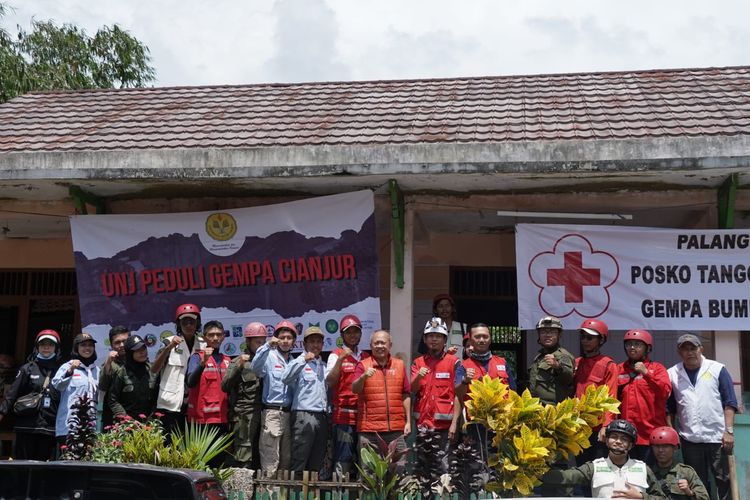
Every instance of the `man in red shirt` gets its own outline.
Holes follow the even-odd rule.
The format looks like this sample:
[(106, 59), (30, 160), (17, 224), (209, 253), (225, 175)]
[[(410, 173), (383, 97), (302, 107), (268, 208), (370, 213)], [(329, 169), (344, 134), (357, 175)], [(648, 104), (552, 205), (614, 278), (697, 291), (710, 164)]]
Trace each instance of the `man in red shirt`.
[(411, 392), (416, 394), (415, 415), (418, 427), (437, 431), (440, 437), (439, 448), (445, 452), (442, 462), (443, 472), (447, 472), (448, 457), (451, 444), (455, 440), (462, 406), (454, 388), (464, 379), (464, 371), (460, 361), (457, 357), (444, 351), (448, 336), (448, 330), (442, 318), (436, 317), (427, 322), (423, 335), (427, 353), (417, 358), (411, 366)]
[(358, 397), (352, 390), (352, 383), (356, 380), (355, 371), (358, 363), (370, 355), (358, 349), (362, 334), (362, 323), (356, 315), (347, 315), (340, 321), (340, 330), (343, 346), (333, 351), (328, 358), (326, 369), (326, 382), (332, 391), (333, 452), (334, 472), (341, 476), (345, 473), (352, 473), (352, 463), (356, 461), (357, 439), (356, 429), (358, 406)]
[(671, 391), (671, 383), (666, 368), (660, 363), (650, 360), (648, 355), (653, 347), (653, 338), (647, 330), (629, 330), (624, 337), (624, 346), (628, 359), (619, 365), (618, 388), (618, 398), (621, 402), (620, 417), (633, 423), (637, 430), (637, 440), (631, 452), (632, 457), (650, 463), (651, 455), (649, 440), (650, 434), (655, 428), (667, 426), (666, 404)]
[[(608, 327), (605, 322), (595, 319), (585, 319), (579, 329), (581, 349), (581, 356), (576, 359), (574, 379), (576, 397), (581, 397), (589, 385), (597, 386), (606, 385), (612, 398), (617, 398), (617, 388), (619, 371), (618, 366), (611, 357), (605, 355), (600, 352), (601, 347), (606, 343), (608, 336)], [(593, 430), (590, 440), (591, 447), (575, 458), (579, 466), (594, 459), (606, 457), (608, 453), (605, 443), (605, 428), (616, 416), (606, 411), (602, 426)]]

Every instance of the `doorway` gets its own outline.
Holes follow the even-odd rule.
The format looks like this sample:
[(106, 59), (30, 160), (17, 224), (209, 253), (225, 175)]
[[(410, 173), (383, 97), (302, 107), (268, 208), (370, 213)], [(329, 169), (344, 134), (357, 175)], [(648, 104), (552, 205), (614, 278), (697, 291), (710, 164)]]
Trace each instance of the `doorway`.
[(450, 267), (450, 292), (456, 303), (457, 319), (469, 327), (474, 323), (481, 322), (489, 326), (492, 342), (491, 349), (493, 353), (506, 359), (515, 379), (519, 380), (519, 374), (526, 374), (525, 344), (521, 332), (517, 326), (518, 311), (516, 277), (515, 267)]

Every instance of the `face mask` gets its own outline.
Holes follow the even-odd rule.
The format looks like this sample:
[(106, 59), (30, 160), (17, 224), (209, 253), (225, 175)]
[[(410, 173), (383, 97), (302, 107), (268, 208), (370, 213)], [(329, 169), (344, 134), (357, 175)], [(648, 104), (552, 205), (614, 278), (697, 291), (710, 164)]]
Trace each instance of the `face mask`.
[(37, 353), (37, 359), (44, 360), (49, 360), (55, 357), (56, 356), (56, 352), (52, 352), (50, 355), (46, 356), (42, 355), (41, 353)]

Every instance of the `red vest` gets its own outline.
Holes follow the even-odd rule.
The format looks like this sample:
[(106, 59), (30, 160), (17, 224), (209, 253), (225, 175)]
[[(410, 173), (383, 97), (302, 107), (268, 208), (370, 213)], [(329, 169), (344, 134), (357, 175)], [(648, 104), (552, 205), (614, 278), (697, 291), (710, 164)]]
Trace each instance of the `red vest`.
[(386, 365), (382, 367), (371, 357), (361, 360), (365, 370), (373, 366), (376, 371), (372, 377), (365, 379), (363, 391), (358, 397), (357, 432), (380, 432), (403, 431), (406, 421), (406, 417), (403, 405), (403, 397), (405, 370), (403, 361), (398, 358), (391, 357)]
[[(586, 358), (580, 357), (576, 358), (576, 366), (574, 379), (576, 390), (576, 397), (581, 397), (589, 385), (599, 386), (604, 384), (608, 369), (614, 362), (612, 358), (605, 355), (600, 354), (591, 358)], [(616, 391), (612, 396), (616, 398)], [(617, 364), (612, 367), (617, 369)]]
[(421, 356), (414, 361), (414, 373), (424, 366), (430, 369), (429, 373), (421, 379), (417, 395), (414, 415), (417, 420), (417, 425), (440, 430), (448, 429), (453, 418), (455, 391), (454, 381), (455, 377), (455, 368), (458, 358), (450, 354), (444, 354), (440, 360), (427, 355)]
[[(201, 375), (199, 385), (189, 389), (187, 417), (189, 421), (204, 424), (223, 424), (228, 422), (228, 395), (221, 388), (221, 382), (231, 360), (229, 356), (222, 355), (222, 359), (218, 367), (213, 356), (209, 357)], [(203, 355), (202, 350), (199, 355)]]
[[(355, 379), (354, 374), (358, 361), (353, 356), (349, 355), (343, 362), (340, 369), (338, 382), (334, 388), (334, 393), (332, 398), (333, 412), (333, 424), (354, 425), (357, 423), (357, 407), (358, 395), (353, 393), (352, 389), (352, 385)], [(369, 354), (361, 351), (360, 356), (362, 361), (369, 357)], [(332, 353), (340, 356), (344, 348), (338, 348)]]
[[(485, 375), (489, 375), (492, 378), (500, 378), (507, 386), (509, 377), (507, 371), (508, 367), (505, 359), (498, 356), (492, 355), (488, 364), (489, 371), (487, 373), (484, 369), (483, 364), (471, 358), (464, 359), (462, 363), (465, 369), (474, 368), (476, 372), (475, 380), (482, 379)], [(463, 400), (466, 401), (470, 399), (470, 386)], [(471, 421), (471, 417), (467, 412), (466, 418)]]
[(485, 372), (483, 364), (471, 358), (467, 358), (462, 362), (465, 369), (474, 368), (477, 374), (476, 379), (480, 379), (486, 375), (488, 375), (492, 378), (501, 378), (507, 385), (508, 381), (507, 363), (505, 359), (501, 357), (493, 355), (490, 359), (488, 365), (489, 371)]

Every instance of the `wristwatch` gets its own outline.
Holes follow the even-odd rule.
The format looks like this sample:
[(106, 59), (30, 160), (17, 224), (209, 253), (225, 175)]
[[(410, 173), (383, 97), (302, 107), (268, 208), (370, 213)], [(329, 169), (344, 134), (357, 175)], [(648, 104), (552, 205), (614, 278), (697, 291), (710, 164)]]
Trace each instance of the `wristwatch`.
[(726, 433), (730, 434), (734, 434), (734, 428), (730, 426), (728, 427), (726, 427)]

